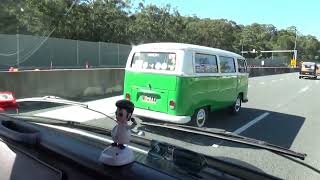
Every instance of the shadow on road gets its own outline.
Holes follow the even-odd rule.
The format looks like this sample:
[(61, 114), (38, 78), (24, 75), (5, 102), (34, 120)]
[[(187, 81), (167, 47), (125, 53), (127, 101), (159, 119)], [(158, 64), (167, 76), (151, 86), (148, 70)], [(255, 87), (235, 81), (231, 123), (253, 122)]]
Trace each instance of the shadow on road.
[[(241, 114), (234, 116), (228, 114), (227, 111), (222, 111), (214, 112), (210, 114), (210, 121), (206, 125), (207, 128), (216, 128), (221, 129), (232, 132), (245, 125), (253, 120), (259, 116), (267, 112), (270, 114), (265, 118), (254, 124), (240, 134), (240, 135), (264, 141), (280, 146), (287, 148), (290, 148), (305, 120), (305, 118), (303, 117), (287, 114), (282, 113), (249, 108), (243, 108)], [(159, 127), (146, 126), (142, 125), (138, 129), (155, 134), (175, 139), (182, 141), (199, 145), (204, 146), (211, 146), (214, 144), (218, 144), (223, 146), (242, 147), (248, 147), (243, 145), (205, 136), (182, 132)], [(151, 121), (149, 118), (147, 121)]]
[(319, 77), (317, 79), (313, 78), (309, 78), (305, 77), (300, 79), (303, 80), (320, 80)]

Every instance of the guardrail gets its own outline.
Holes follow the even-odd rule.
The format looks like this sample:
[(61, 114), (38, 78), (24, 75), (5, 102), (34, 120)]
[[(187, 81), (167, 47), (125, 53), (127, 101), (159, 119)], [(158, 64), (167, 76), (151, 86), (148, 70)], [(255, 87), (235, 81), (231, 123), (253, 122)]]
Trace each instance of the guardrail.
[[(0, 91), (10, 91), (14, 92), (17, 98), (35, 97), (49, 95), (58, 96), (68, 98), (74, 98), (98, 96), (105, 96), (122, 93), (124, 77), (124, 68), (105, 68), (103, 69), (64, 69), (33, 71), (4, 72), (0, 72)], [(274, 68), (267, 67), (263, 68), (247, 68), (251, 77), (296, 72), (300, 69), (284, 68)]]
[(249, 73), (249, 77), (264, 76), (268, 75), (281, 74), (287, 73), (298, 72), (300, 71), (300, 68), (296, 68), (278, 67), (251, 67), (249, 68), (248, 69)]

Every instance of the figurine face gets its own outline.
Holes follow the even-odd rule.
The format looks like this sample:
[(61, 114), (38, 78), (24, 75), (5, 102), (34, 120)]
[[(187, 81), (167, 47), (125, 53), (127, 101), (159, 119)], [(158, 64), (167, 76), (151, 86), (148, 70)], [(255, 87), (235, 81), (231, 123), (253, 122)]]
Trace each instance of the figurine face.
[(126, 110), (125, 109), (121, 109), (117, 108), (116, 113), (117, 124), (118, 123), (123, 124), (127, 124), (128, 120), (128, 114)]

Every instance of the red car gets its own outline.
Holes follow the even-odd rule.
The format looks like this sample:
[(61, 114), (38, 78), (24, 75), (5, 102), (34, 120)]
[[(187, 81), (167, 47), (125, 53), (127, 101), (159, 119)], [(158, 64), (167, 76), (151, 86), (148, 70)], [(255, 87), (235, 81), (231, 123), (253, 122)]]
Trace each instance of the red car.
[(16, 101), (16, 99), (13, 93), (11, 92), (0, 92), (0, 112), (5, 112), (3, 111), (11, 110), (15, 109), (16, 111), (17, 113), (18, 111), (18, 105)]

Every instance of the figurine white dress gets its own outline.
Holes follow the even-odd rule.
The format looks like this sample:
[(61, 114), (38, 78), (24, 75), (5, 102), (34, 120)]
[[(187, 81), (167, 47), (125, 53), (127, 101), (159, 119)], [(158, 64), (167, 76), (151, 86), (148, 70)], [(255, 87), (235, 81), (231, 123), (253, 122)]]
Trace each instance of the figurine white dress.
[(113, 141), (119, 144), (128, 144), (130, 142), (131, 132), (131, 126), (130, 126), (126, 124), (118, 123), (112, 130), (111, 134)]

